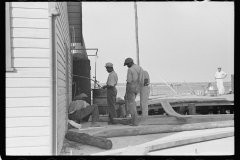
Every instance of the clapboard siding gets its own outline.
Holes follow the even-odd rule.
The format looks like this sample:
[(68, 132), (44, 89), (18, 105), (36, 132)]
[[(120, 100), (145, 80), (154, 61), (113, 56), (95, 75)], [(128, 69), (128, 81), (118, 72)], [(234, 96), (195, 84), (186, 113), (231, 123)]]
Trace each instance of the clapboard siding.
[(11, 11), (12, 15), (10, 15), (14, 18), (29, 18), (40, 19), (38, 18), (43, 19), (47, 19), (48, 17), (48, 12), (46, 12), (46, 10), (37, 9), (33, 9), (17, 8), (11, 8)]
[(50, 64), (49, 59), (31, 58), (12, 58), (13, 60), (14, 66), (18, 68), (22, 67), (23, 68), (44, 68), (42, 67), (46, 68), (47, 67), (48, 69)]
[(68, 7), (67, 5), (68, 9), (72, 12), (75, 12), (80, 13), (80, 9), (79, 6), (68, 5)]
[(5, 74), (6, 79), (7, 77), (6, 81), (8, 81), (8, 78), (49, 78), (50, 76), (50, 68), (15, 68), (15, 71), (13, 72), (9, 72)]
[(6, 154), (9, 155), (42, 155), (47, 155), (52, 154), (52, 144), (50, 140), (52, 127), (51, 121), (52, 117), (51, 112), (52, 108), (50, 100), (51, 88), (50, 71), (49, 36), (48, 2), (10, 2), (10, 16), (11, 24), (10, 26), (12, 59), (14, 72), (6, 72), (5, 76), (6, 78), (6, 87), (5, 91), (6, 107)]
[(11, 27), (22, 28), (40, 28), (47, 29), (49, 28), (48, 24), (49, 26), (49, 20), (47, 19), (28, 19), (24, 18), (26, 19), (22, 18), (11, 18)]
[(6, 147), (25, 147), (34, 146), (49, 145), (49, 140), (50, 142), (49, 136), (43, 136), (39, 137), (23, 137), (11, 138), (7, 138), (6, 141)]
[(36, 38), (38, 39), (43, 38), (47, 39), (45, 38), (49, 38), (49, 29), (39, 29), (35, 28), (37, 29), (23, 28), (11, 28), (11, 36), (15, 38)]
[(7, 109), (9, 107), (37, 107), (44, 106), (48, 106), (52, 105), (50, 103), (50, 97), (39, 97), (37, 98), (6, 98), (6, 105)]
[(27, 48), (49, 48), (49, 39), (44, 39), (28, 38), (13, 38), (13, 42), (12, 47)]
[(28, 127), (12, 128), (6, 128), (6, 137), (27, 137), (46, 136), (50, 135), (50, 126), (45, 126), (43, 127)]
[(42, 117), (50, 116), (50, 108), (48, 107), (24, 107), (20, 108), (20, 107), (18, 108), (6, 108), (6, 117), (31, 117), (35, 116)]
[(69, 23), (72, 25), (80, 25), (81, 24), (80, 20), (76, 18), (77, 19), (69, 19)]
[(15, 3), (11, 3), (11, 7), (15, 8), (19, 8), (34, 9), (45, 9), (48, 13), (48, 2), (26, 2), (28, 3), (24, 2), (13, 2)]
[[(69, 78), (70, 77), (66, 74), (69, 67), (71, 68), (71, 63), (73, 62), (67, 63), (67, 53), (69, 57), (70, 56), (70, 52), (65, 49), (70, 48), (69, 24), (68, 19), (67, 2), (59, 3), (58, 1), (56, 4), (57, 8), (58, 7), (61, 14), (56, 18), (55, 25), (56, 42), (57, 64), (57, 88), (58, 86), (57, 93), (58, 98), (57, 101), (57, 119), (58, 123), (57, 136), (58, 144), (57, 142), (58, 153), (60, 153), (62, 147), (63, 141), (65, 134), (66, 129), (67, 131), (67, 118), (66, 114), (68, 105), (67, 102), (69, 103), (68, 99), (69, 93), (66, 92), (69, 85), (67, 78)], [(68, 64), (70, 66), (65, 66)]]
[(49, 58), (49, 49), (31, 48), (12, 48), (12, 53), (14, 58)]
[(48, 88), (6, 88), (6, 98), (15, 98), (13, 97), (17, 98), (24, 97), (28, 98), (33, 97), (49, 97), (50, 95), (50, 89)]
[(8, 78), (6, 82), (6, 87), (9, 88), (24, 88), (22, 87), (29, 88), (50, 87), (50, 79), (48, 78)]
[(73, 18), (80, 18), (80, 14), (78, 13), (77, 13), (71, 12), (73, 13), (69, 12), (69, 16)]
[(6, 148), (6, 155), (25, 155), (23, 156), (28, 155), (52, 155), (52, 154), (49, 148), (51, 148), (51, 146), (47, 145), (46, 146), (42, 146), (34, 147), (36, 146), (26, 147), (18, 147), (10, 148)]
[(17, 118), (7, 118), (6, 121), (6, 125), (7, 129), (9, 127), (28, 127), (45, 126), (49, 126), (50, 118), (51, 117), (19, 117)]

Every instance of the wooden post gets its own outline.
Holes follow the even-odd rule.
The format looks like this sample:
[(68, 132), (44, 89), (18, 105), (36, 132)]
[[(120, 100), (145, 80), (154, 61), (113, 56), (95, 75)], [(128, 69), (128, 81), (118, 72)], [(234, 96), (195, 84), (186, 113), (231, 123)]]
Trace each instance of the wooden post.
[(196, 113), (196, 107), (194, 103), (190, 103), (189, 105), (188, 103), (188, 111), (189, 115), (195, 115)]
[(99, 137), (93, 136), (90, 135), (85, 133), (81, 133), (70, 131), (68, 131), (65, 136), (67, 140), (74, 141), (79, 143), (86, 144), (94, 146), (105, 149), (111, 149), (112, 147), (112, 141), (106, 138)]
[(234, 74), (232, 74), (231, 77), (231, 88), (233, 94), (234, 92)]
[(136, 38), (136, 48), (137, 54), (136, 55), (137, 61), (137, 65), (140, 65), (139, 58), (139, 51), (138, 36), (138, 23), (137, 10), (137, 6), (136, 2), (134, 2), (135, 14), (135, 24)]

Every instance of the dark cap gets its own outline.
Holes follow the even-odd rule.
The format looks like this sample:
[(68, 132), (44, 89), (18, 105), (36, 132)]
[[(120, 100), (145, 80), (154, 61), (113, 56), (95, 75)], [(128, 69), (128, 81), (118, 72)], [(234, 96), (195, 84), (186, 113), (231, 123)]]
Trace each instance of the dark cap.
[(131, 62), (133, 62), (133, 59), (131, 58), (127, 58), (126, 60), (125, 58), (124, 66)]

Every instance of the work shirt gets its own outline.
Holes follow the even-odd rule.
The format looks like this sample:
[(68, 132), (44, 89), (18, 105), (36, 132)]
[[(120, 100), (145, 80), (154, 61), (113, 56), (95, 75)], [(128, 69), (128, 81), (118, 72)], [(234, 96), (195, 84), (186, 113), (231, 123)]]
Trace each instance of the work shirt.
[(142, 68), (139, 66), (135, 64), (134, 64), (128, 69), (127, 78), (127, 82), (131, 83), (136, 81), (138, 78), (138, 73), (140, 73)]
[(68, 112), (70, 114), (76, 111), (81, 109), (82, 108), (86, 108), (89, 104), (86, 102), (82, 100), (75, 100), (77, 101), (72, 101), (70, 104)]
[(149, 75), (147, 71), (143, 70), (144, 79), (148, 79), (148, 82), (146, 83), (147, 87), (150, 83), (150, 79)]
[(116, 86), (118, 81), (118, 77), (115, 71), (111, 71), (113, 72), (110, 72), (108, 77), (107, 82), (106, 84), (110, 86)]
[(224, 75), (228, 75), (224, 72), (222, 71), (219, 72), (218, 70), (215, 74), (215, 78), (218, 79), (224, 79), (222, 78), (226, 76)]

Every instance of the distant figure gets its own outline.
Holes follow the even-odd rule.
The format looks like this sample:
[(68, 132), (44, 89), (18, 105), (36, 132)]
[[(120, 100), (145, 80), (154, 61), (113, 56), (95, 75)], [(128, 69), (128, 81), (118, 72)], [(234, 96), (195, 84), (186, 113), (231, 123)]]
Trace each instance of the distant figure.
[(213, 87), (211, 83), (209, 83), (207, 89), (209, 90), (213, 90)]
[(103, 89), (107, 88), (107, 98), (108, 106), (109, 120), (108, 124), (111, 125), (115, 124), (113, 120), (113, 118), (117, 118), (116, 108), (115, 104), (116, 102), (117, 90), (115, 86), (116, 86), (118, 81), (118, 77), (116, 73), (113, 68), (113, 64), (109, 62), (105, 65), (107, 71), (109, 74), (106, 84), (101, 88)]
[(148, 100), (150, 92), (150, 88), (149, 83), (150, 85), (150, 80), (149, 75), (147, 71), (143, 70), (144, 80), (144, 86), (141, 88), (140, 93), (140, 107), (142, 111), (142, 116), (144, 117), (148, 116)]
[(144, 85), (144, 81), (143, 70), (141, 67), (134, 63), (132, 58), (127, 58), (124, 63), (124, 67), (125, 66), (127, 65), (128, 69), (127, 76), (126, 91), (125, 98), (127, 102), (127, 106), (129, 110), (132, 119), (132, 123), (131, 126), (138, 126), (138, 116), (136, 108), (136, 104), (135, 100), (138, 93), (140, 93), (141, 87), (145, 86)]
[(87, 96), (86, 94), (82, 93), (80, 95), (76, 96), (72, 102), (70, 103), (68, 111), (69, 114), (68, 119), (71, 120), (75, 121), (77, 123), (81, 123), (83, 118), (89, 115), (89, 114), (92, 115), (92, 122), (91, 127), (99, 127), (100, 125), (96, 123), (99, 119), (99, 113), (98, 106), (97, 104), (89, 105), (85, 100), (85, 99)]
[(216, 80), (219, 95), (221, 95), (225, 93), (225, 89), (223, 85), (223, 79), (226, 78), (227, 74), (228, 73), (226, 73), (222, 71), (221, 72), (221, 67), (218, 67), (218, 70), (215, 74), (215, 82)]

